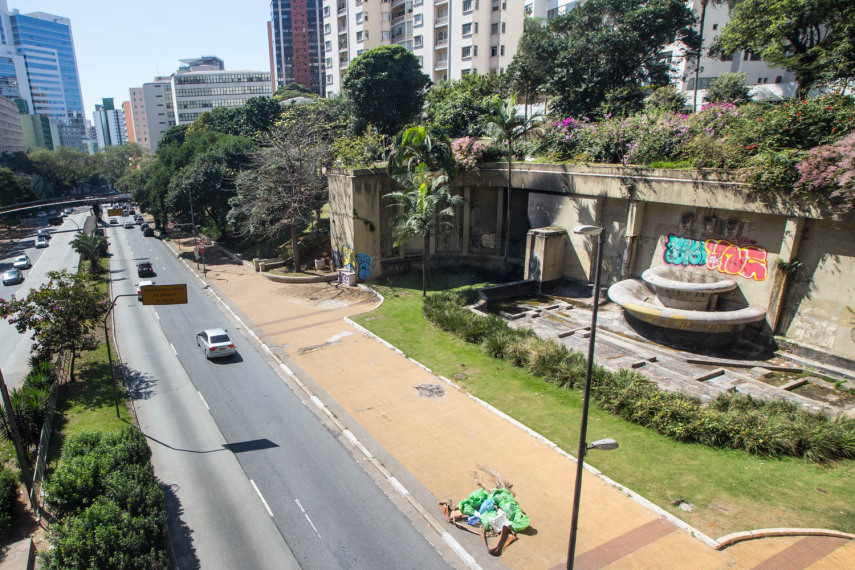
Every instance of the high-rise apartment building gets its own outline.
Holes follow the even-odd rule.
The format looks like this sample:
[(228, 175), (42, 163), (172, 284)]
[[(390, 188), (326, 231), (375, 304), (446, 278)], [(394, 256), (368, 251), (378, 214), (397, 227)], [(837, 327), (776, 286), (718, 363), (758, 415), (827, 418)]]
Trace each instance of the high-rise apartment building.
[[(171, 127), (176, 125), (172, 95), (172, 85), (169, 77), (158, 77), (152, 82), (142, 84), (142, 111), (139, 115), (141, 125), (140, 130), (145, 133), (140, 139), (140, 144), (150, 149), (153, 153), (157, 150), (157, 146), (164, 133)], [(134, 101), (134, 87), (131, 91), (132, 105), (135, 109), (139, 103)], [(137, 120), (136, 113), (133, 120)]]
[(322, 0), (271, 0), (270, 5), (271, 19), (268, 23), (268, 38), (274, 84), (274, 89), (292, 83), (297, 83), (310, 88), (321, 96), (325, 94), (323, 36), (322, 31), (323, 19), (321, 13)]
[(11, 153), (22, 152), (26, 150), (25, 139), (18, 106), (11, 98), (0, 96), (0, 152), (7, 153)]
[(124, 115), (127, 135), (127, 142), (134, 143), (136, 142), (136, 137), (135, 130), (133, 124), (133, 116), (132, 109), (130, 101), (123, 101), (122, 104), (122, 110)]
[(16, 10), (9, 12), (6, 1), (0, 0), (0, 93), (25, 100), (32, 113), (44, 115), (57, 125), (61, 145), (82, 149), (82, 142), (85, 137), (85, 122), (83, 104), (70, 21), (66, 18), (42, 12), (21, 14)]
[[(364, 51), (382, 45), (398, 44), (404, 46), (416, 55), (424, 72), (434, 80), (457, 79), (469, 73), (484, 74), (491, 72), (503, 72), (511, 62), (524, 26), (526, 7), (521, 0), (398, 0), (375, 2), (356, 0), (323, 0), (323, 25), (327, 92), (332, 93), (340, 92), (342, 78), (350, 62)], [(544, 0), (531, 0), (536, 3)]]
[(119, 146), (128, 142), (128, 138), (124, 113), (122, 109), (115, 109), (113, 98), (104, 98), (101, 105), (96, 105), (93, 116), (98, 148), (102, 149), (108, 146)]

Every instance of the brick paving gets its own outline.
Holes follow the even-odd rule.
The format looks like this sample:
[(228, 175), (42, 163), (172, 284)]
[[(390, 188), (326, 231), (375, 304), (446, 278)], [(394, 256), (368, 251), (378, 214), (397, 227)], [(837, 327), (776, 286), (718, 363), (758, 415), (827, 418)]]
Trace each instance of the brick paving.
[[(271, 282), (244, 265), (212, 252), (207, 257), (207, 282), (245, 321), (275, 354), (295, 365), (317, 396), (340, 414), (340, 419), (354, 431), (364, 430), (381, 449), (371, 449), (376, 456), (390, 456), (404, 473), (393, 473), (400, 479), (415, 478), (437, 501), (424, 506), (433, 517), (442, 519), (436, 502), (450, 497), (459, 502), (475, 488), (474, 475), (482, 464), (496, 470), (513, 485), (516, 496), (531, 519), (532, 527), (507, 549), (498, 561), (512, 568), (552, 569), (565, 566), (575, 462), (542, 439), (513, 423), (347, 323), (344, 318), (370, 310), (374, 304), (364, 290), (337, 284), (292, 285)], [(584, 476), (577, 553), (577, 568), (734, 568), (855, 568), (855, 541), (827, 536), (795, 536), (754, 538), (717, 550), (658, 511), (588, 470)], [(418, 386), (440, 385), (441, 397), (424, 397)], [(446, 530), (459, 539), (466, 534), (448, 525)]]

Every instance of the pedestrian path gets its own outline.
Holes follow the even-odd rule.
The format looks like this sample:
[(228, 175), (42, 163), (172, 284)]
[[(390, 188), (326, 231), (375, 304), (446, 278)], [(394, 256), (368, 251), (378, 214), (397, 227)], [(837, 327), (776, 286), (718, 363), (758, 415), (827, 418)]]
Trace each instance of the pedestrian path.
[[(355, 422), (407, 472), (393, 475), (415, 477), (433, 496), (435, 503), (423, 505), (437, 520), (442, 518), (436, 502), (449, 498), (459, 501), (475, 489), (474, 474), (481, 465), (495, 470), (514, 485), (513, 490), (532, 522), (532, 527), (506, 550), (499, 561), (512, 568), (552, 569), (565, 567), (576, 462), (545, 440), (445, 382), (344, 319), (371, 310), (378, 302), (362, 289), (336, 284), (297, 285), (273, 283), (243, 264), (212, 253), (207, 256), (208, 272), (204, 279), (228, 303), (272, 352), (287, 357), (322, 390), (328, 406), (341, 411), (343, 423)], [(754, 538), (717, 550), (711, 541), (647, 502), (592, 471), (587, 471), (583, 481), (576, 568), (792, 568), (855, 568), (855, 541), (831, 536), (789, 536)], [(459, 540), (465, 533), (448, 526), (447, 530)]]

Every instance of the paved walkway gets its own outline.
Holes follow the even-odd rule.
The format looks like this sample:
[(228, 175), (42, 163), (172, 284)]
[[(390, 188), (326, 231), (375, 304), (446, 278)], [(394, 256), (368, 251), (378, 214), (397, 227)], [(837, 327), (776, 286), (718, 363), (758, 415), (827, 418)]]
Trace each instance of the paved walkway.
[[(362, 289), (334, 284), (290, 285), (271, 282), (247, 266), (209, 252), (206, 282), (230, 305), (273, 352), (289, 362), (324, 401), (355, 434), (367, 433), (383, 450), (371, 449), (379, 458), (389, 457), (394, 476), (403, 481), (415, 479), (433, 495), (422, 502), (430, 515), (441, 521), (437, 501), (451, 497), (458, 502), (475, 488), (473, 475), (479, 464), (490, 467), (514, 484), (514, 492), (532, 521), (532, 527), (504, 552), (499, 561), (512, 568), (547, 569), (565, 567), (575, 462), (543, 440), (447, 384), (392, 349), (346, 322), (344, 318), (371, 310), (377, 302)], [(692, 535), (691, 529), (664, 517), (662, 512), (594, 473), (586, 472), (583, 484), (576, 568), (751, 568), (786, 569), (855, 568), (855, 541), (837, 537), (807, 535), (760, 538), (740, 542), (721, 550)], [(475, 552), (477, 544), (466, 539), (469, 534), (442, 523), (445, 530), (462, 543), (485, 565), (496, 566), (496, 562)], [(443, 396), (428, 398), (415, 387), (426, 384), (442, 385)]]

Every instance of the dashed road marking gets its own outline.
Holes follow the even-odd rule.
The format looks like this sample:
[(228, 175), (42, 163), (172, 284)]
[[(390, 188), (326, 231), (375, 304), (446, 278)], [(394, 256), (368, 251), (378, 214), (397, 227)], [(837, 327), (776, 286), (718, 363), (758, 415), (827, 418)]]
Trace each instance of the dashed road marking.
[(250, 483), (259, 497), (268, 513), (271, 518), (274, 516), (268, 504), (261, 493), (259, 489), (255, 483), (254, 480), (250, 479)]

